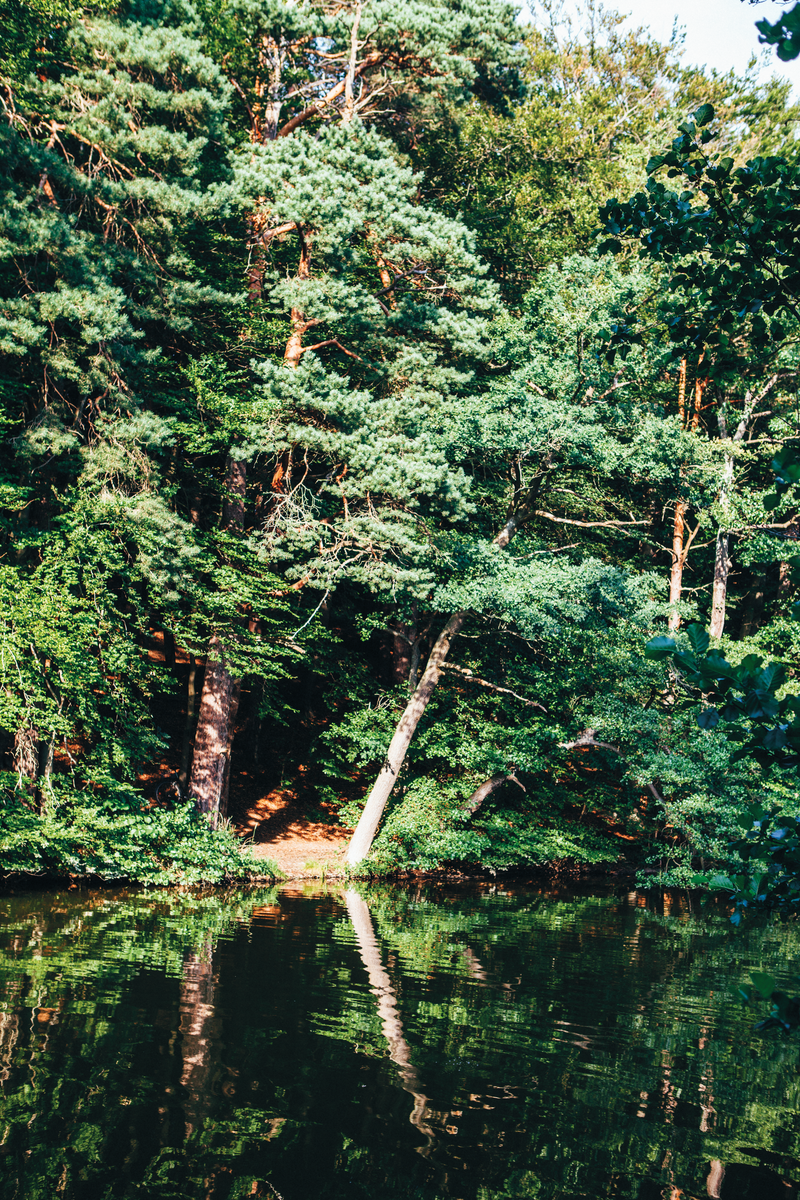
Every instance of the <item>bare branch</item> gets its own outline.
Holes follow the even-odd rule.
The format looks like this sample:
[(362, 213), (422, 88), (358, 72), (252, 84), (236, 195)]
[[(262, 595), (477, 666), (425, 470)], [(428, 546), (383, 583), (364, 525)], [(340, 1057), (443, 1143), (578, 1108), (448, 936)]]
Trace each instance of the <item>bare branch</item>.
[(464, 815), (471, 816), (478, 810), (486, 799), (506, 782), (512, 782), (527, 794), (527, 790), (513, 772), (512, 772), (507, 774), (501, 773), (493, 776), (478, 787), (470, 797), (463, 809)]
[(490, 682), (473, 674), (470, 670), (446, 662), (442, 664), (442, 669), (451, 671), (480, 686), (497, 693), (507, 694), (517, 699), (527, 706), (535, 708), (542, 712), (546, 713), (547, 709), (540, 704), (520, 695), (512, 690)]
[[(347, 80), (351, 76), (348, 71), (348, 76), (337, 84), (323, 97), (287, 121), (278, 132), (277, 137), (284, 137), (294, 132), (294, 130), (311, 119), (322, 114), (327, 106), (344, 94)], [(378, 52), (374, 52), (354, 69), (352, 76), (353, 80), (386, 61), (387, 56)]]
[(604, 527), (642, 526), (650, 524), (649, 519), (625, 521), (614, 520), (604, 521), (587, 521), (558, 517), (546, 510), (534, 510), (534, 515), (546, 518), (556, 523), (565, 524), (587, 528)]

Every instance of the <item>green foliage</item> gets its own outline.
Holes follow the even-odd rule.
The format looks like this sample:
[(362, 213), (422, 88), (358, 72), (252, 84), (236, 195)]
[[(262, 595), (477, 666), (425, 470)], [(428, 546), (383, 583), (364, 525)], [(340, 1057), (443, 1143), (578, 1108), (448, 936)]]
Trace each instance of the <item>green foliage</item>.
[[(746, 326), (750, 344), (758, 350), (773, 349), (784, 341), (798, 318), (797, 298), (800, 249), (795, 219), (799, 181), (797, 161), (778, 156), (754, 157), (739, 167), (732, 156), (707, 149), (720, 131), (713, 126), (715, 107), (705, 103), (682, 123), (668, 151), (650, 158), (646, 188), (624, 203), (611, 199), (601, 210), (604, 250), (618, 253), (627, 239), (638, 245), (641, 257), (667, 266), (669, 288), (678, 295), (667, 325), (678, 356), (690, 349), (696, 356), (711, 347), (715, 354), (705, 373), (721, 379), (725, 370), (742, 366), (741, 326)], [(610, 340), (611, 349), (631, 342), (632, 325), (621, 323)], [(665, 167), (668, 180), (681, 181), (680, 192), (658, 177)]]
[(30, 811), (13, 793), (15, 780), (5, 772), (3, 806), (0, 810), (0, 869), (4, 874), (38, 876), (47, 879), (98, 879), (108, 882), (128, 882), (158, 887), (214, 884), (280, 874), (271, 860), (254, 857), (244, 851), (232, 829), (212, 829), (207, 820), (198, 814), (192, 802), (169, 811), (159, 808), (138, 810), (98, 800), (87, 794), (70, 794), (63, 789), (47, 797), (41, 815)]
[(759, 41), (768, 45), (775, 46), (777, 57), (784, 62), (792, 61), (800, 55), (800, 5), (796, 5), (787, 12), (782, 14), (774, 24), (764, 19), (755, 23), (760, 34)]
[(475, 99), (466, 111), (454, 109), (449, 120), (431, 126), (412, 151), (425, 168), (426, 190), (452, 213), (459, 213), (476, 232), (479, 246), (512, 302), (517, 305), (542, 266), (591, 247), (597, 228), (597, 207), (613, 195), (628, 195), (645, 181), (644, 165), (688, 106), (711, 100), (720, 112), (721, 134), (726, 154), (783, 153), (793, 147), (797, 109), (790, 103), (789, 88), (776, 80), (766, 84), (730, 72), (723, 76), (680, 66), (679, 46), (659, 43), (644, 30), (624, 32), (622, 14), (587, 6), (573, 19), (553, 4), (536, 7), (531, 25), (525, 26), (524, 96), (500, 112)]
[[(737, 665), (730, 664), (719, 649), (710, 647), (709, 635), (698, 625), (689, 629), (690, 650), (678, 648), (673, 638), (658, 637), (645, 648), (648, 658), (670, 661), (688, 695), (703, 702), (695, 717), (701, 729), (713, 730), (722, 723), (728, 740), (738, 744), (730, 761), (754, 761), (760, 768), (766, 790), (778, 772), (790, 772), (791, 783), (795, 786), (800, 755), (800, 697), (786, 691), (787, 673), (785, 664), (773, 662), (764, 665), (762, 657), (750, 653)], [(795, 912), (800, 901), (800, 823), (797, 812), (797, 795), (792, 791), (790, 806), (765, 803), (764, 795), (737, 814), (740, 832), (728, 849), (734, 863), (745, 867), (743, 872), (706, 878), (712, 887), (731, 891), (738, 907), (732, 919), (737, 924), (741, 919), (741, 911), (749, 906), (766, 904), (785, 913)]]
[[(668, 710), (655, 664), (641, 662), (636, 648), (663, 619), (672, 519), (682, 504), (696, 523), (691, 584), (675, 607), (688, 619), (702, 613), (714, 562), (706, 533), (727, 530), (743, 570), (731, 583), (729, 630), (758, 637), (739, 654), (800, 652), (784, 613), (766, 625), (751, 598), (783, 554), (772, 527), (792, 520), (792, 464), (780, 448), (792, 435), (792, 107), (782, 86), (680, 70), (672, 47), (621, 32), (617, 16), (603, 16), (593, 33), (518, 24), (504, 0), (416, 4), (208, 3), (13, 9), (7, 40), (0, 194), (0, 601), (0, 721), (13, 819), (54, 822), (52, 870), (79, 859), (81, 837), (96, 874), (113, 828), (125, 871), (142, 821), (154, 821), (154, 873), (174, 870), (200, 879), (190, 826), (142, 811), (143, 782), (186, 771), (205, 659), (222, 654), (242, 705), (228, 736), (233, 791), (291, 787), (353, 818), (435, 636), (452, 610), (469, 616), (416, 737), (379, 850), (384, 866), (462, 859), (498, 867), (561, 858), (613, 861), (622, 842), (677, 879), (723, 848), (736, 807), (751, 798), (752, 769)], [(644, 237), (642, 262), (601, 260), (590, 248), (596, 206), (611, 190), (634, 191), (676, 111), (690, 102), (697, 114), (670, 151), (670, 168), (699, 177), (695, 200), (664, 190), (652, 173), (643, 201), (617, 207), (617, 240)], [(701, 365), (725, 395), (687, 420), (674, 358), (689, 354), (689, 389)], [(762, 395), (770, 412), (731, 448), (741, 395)], [(505, 771), (523, 785), (507, 782), (467, 821), (463, 807), (480, 783)], [(764, 294), (729, 337), (729, 315), (753, 286)], [(766, 456), (777, 452), (787, 474), (772, 508)], [(704, 155), (712, 122), (731, 170)], [(69, 841), (70, 820), (91, 832)]]

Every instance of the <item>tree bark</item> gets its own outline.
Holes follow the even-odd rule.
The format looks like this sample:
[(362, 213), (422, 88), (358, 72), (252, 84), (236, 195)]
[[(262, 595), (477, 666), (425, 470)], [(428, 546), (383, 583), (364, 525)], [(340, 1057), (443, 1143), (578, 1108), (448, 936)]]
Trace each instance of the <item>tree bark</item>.
[[(691, 543), (699, 528), (699, 524), (686, 542), (684, 540), (688, 507), (682, 499), (678, 498), (675, 504), (673, 530), (669, 599), (670, 615), (668, 621), (669, 632), (675, 632), (680, 626), (680, 618), (677, 607), (681, 599), (683, 574)], [(697, 431), (703, 394), (707, 381), (702, 379), (695, 380), (694, 389), (694, 400), (692, 411), (686, 412), (686, 392), (687, 362), (684, 357), (680, 362), (678, 401), (679, 415), (682, 427), (693, 432)], [(681, 478), (684, 473), (681, 467)]]
[(472, 816), (482, 805), (487, 798), (501, 787), (505, 782), (513, 782), (525, 792), (528, 791), (514, 773), (499, 773), (489, 778), (474, 791), (464, 808), (465, 815)]
[(235, 459), (229, 454), (226, 461), (225, 493), (223, 507), (223, 524), (226, 529), (241, 529), (244, 523), (247, 477), (247, 463), (243, 460)]
[(791, 564), (785, 561), (781, 561), (778, 566), (778, 576), (777, 593), (779, 601), (784, 602), (791, 593), (793, 585)]
[(38, 744), (39, 740), (38, 730), (30, 725), (23, 725), (16, 730), (14, 738), (13, 765), (18, 778), (18, 786), (22, 788), (24, 779), (30, 784), (34, 784), (38, 776), (39, 764)]
[[(383, 765), (370, 793), (348, 849), (346, 861), (351, 866), (358, 865), (369, 853), (383, 814), (416, 729), (437, 685), (452, 642), (461, 630), (468, 616), (466, 610), (451, 616), (433, 646), (424, 672), (400, 719), (393, 736)], [(517, 515), (512, 512), (503, 528), (494, 540), (494, 544), (502, 549), (507, 547), (521, 523)]]
[(681, 499), (676, 501), (674, 515), (669, 598), (670, 615), (668, 621), (668, 628), (671, 633), (678, 629), (680, 624), (680, 617), (677, 611), (677, 606), (681, 599), (682, 587), (682, 579), (685, 562), (683, 539), (687, 507)]
[(219, 811), (225, 777), (229, 740), (229, 724), (234, 681), (227, 667), (221, 642), (215, 634), (211, 639), (206, 663), (189, 788), (190, 793), (195, 799), (201, 812), (217, 815)]
[(187, 687), (187, 704), (182, 743), (181, 760), (179, 775), (180, 782), (185, 789), (188, 780), (189, 768), (192, 756), (192, 742), (195, 723), (197, 662), (195, 656), (191, 654)]
[(369, 852), (385, 808), (405, 758), (414, 733), (436, 687), (452, 641), (462, 629), (467, 617), (467, 612), (460, 612), (451, 616), (435, 643), (420, 681), (402, 716), (392, 739), (383, 765), (370, 793), (348, 849), (346, 860), (349, 865), (358, 865)]
[[(294, 369), (298, 366), (303, 353), (302, 339), (307, 330), (318, 323), (316, 320), (307, 321), (303, 312), (297, 308), (292, 308), (290, 313), (291, 327), (291, 333), (286, 345), (284, 353), (284, 361), (287, 366)], [(301, 229), (297, 229), (300, 243), (300, 258), (296, 275), (299, 280), (310, 280), (310, 250), (308, 238)]]
[[(228, 670), (224, 648), (217, 635), (213, 635), (210, 641), (202, 690), (193, 757), (190, 790), (202, 812), (212, 813), (215, 825), (219, 815), (225, 815), (229, 783), (230, 755), (242, 681), (234, 678)], [(223, 507), (223, 527), (232, 530), (241, 530), (244, 520), (247, 474), (246, 463), (229, 454), (226, 461), (225, 496)]]
[[(725, 522), (717, 531), (709, 633), (712, 638), (722, 637), (725, 623), (728, 579), (732, 563), (730, 555), (730, 541), (731, 531)], [(773, 374), (758, 394), (748, 391), (745, 396), (742, 412), (737, 427), (731, 436), (728, 432), (726, 406), (722, 399), (719, 404), (717, 417), (720, 437), (736, 444), (742, 442), (758, 405), (767, 395), (779, 377)], [(720, 486), (719, 498), (724, 518), (729, 514), (734, 481), (734, 457), (732, 452), (725, 452), (723, 474)]]
[(237, 716), (241, 697), (242, 685), (241, 679), (233, 679), (228, 715), (228, 735), (222, 787), (219, 806), (219, 816), (225, 818), (229, 815), (229, 798), (231, 767), (231, 756)]
[(162, 642), (165, 665), (171, 669), (175, 668), (176, 662), (176, 646), (174, 634), (166, 629), (162, 629)]
[(356, 0), (353, 24), (351, 30), (349, 63), (345, 81), (342, 125), (350, 124), (355, 114), (355, 106), (354, 85), (356, 73), (358, 48), (358, 36), (362, 10), (360, 0)]
[(716, 546), (709, 634), (711, 638), (718, 638), (722, 636), (724, 630), (726, 611), (727, 587), (731, 563), (729, 550), (730, 536), (726, 530), (718, 530), (716, 540)]

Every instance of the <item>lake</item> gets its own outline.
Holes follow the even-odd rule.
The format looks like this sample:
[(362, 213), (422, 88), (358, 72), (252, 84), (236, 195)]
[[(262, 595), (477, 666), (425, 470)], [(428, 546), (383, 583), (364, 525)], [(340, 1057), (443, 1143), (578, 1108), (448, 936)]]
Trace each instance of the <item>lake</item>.
[(248, 1196), (284, 1200), (571, 1200), (605, 1197), (663, 1200), (796, 1200), (800, 1192), (800, 1037), (752, 1030), (766, 1012), (743, 1008), (731, 993), (757, 968), (789, 980), (800, 966), (800, 934), (794, 926), (776, 924), (733, 933), (724, 915), (703, 915), (686, 895), (567, 891), (499, 883), (461, 887), (432, 885), (262, 889), (200, 894), (78, 891), (0, 894), (0, 1197), (4, 1200), (229, 1200)]

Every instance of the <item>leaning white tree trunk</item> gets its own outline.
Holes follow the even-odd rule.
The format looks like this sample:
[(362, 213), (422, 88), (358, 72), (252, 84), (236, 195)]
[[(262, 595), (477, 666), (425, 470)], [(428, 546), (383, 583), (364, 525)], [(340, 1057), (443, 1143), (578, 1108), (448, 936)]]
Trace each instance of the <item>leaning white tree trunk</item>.
[(453, 638), (459, 633), (467, 617), (467, 612), (460, 612), (451, 616), (435, 643), (418, 686), (409, 701), (392, 738), (384, 763), (370, 793), (347, 852), (346, 862), (356, 866), (367, 856), (378, 829), (383, 812), (390, 796), (417, 726), (436, 687)]
[[(369, 852), (375, 837), (385, 808), (395, 784), (417, 726), (437, 685), (452, 642), (462, 628), (467, 618), (467, 612), (458, 612), (450, 617), (432, 649), (425, 670), (398, 723), (382, 767), (370, 793), (348, 849), (346, 862), (353, 867), (362, 862)], [(508, 545), (520, 525), (517, 516), (511, 516), (495, 539), (493, 544), (504, 549)]]

